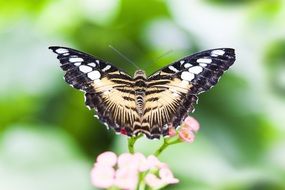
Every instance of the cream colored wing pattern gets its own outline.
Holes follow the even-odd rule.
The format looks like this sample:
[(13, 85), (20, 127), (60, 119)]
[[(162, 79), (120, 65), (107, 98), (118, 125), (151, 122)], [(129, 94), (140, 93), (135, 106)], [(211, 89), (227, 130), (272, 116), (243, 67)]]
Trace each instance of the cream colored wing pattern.
[[(189, 82), (181, 80), (175, 77), (170, 79), (153, 80), (148, 82), (148, 87), (146, 92), (145, 101), (145, 109), (143, 121), (143, 126), (148, 126), (150, 133), (152, 138), (159, 138), (160, 135), (168, 135), (168, 130), (170, 126), (177, 127), (180, 123), (187, 115), (187, 113), (193, 111), (193, 104), (196, 103), (197, 97), (189, 93), (191, 86)], [(161, 72), (159, 76), (168, 76), (168, 74)]]
[(227, 48), (219, 48), (200, 52), (184, 58), (156, 72), (148, 78), (146, 95), (145, 100), (145, 112), (143, 120), (143, 125), (148, 125), (151, 137), (158, 138), (159, 134), (168, 135), (169, 126), (178, 127), (188, 114), (194, 110), (194, 106), (198, 98), (197, 97), (198, 94), (208, 90), (216, 84), (222, 75), (235, 61), (235, 54), (233, 49)]
[[(116, 132), (124, 133), (129, 136), (133, 136), (133, 127), (135, 122), (139, 122), (140, 118), (136, 110), (135, 98), (134, 91), (132, 87), (132, 82), (128, 81), (130, 85), (122, 84), (118, 81), (118, 77), (114, 82), (112, 79), (112, 75), (110, 75), (111, 78), (103, 78), (99, 81), (94, 81), (93, 84), (94, 92), (89, 92), (85, 94), (86, 98), (86, 105), (90, 106), (90, 107), (95, 109), (98, 116), (101, 121), (107, 126), (114, 128)], [(124, 79), (120, 79), (121, 81), (128, 82)]]

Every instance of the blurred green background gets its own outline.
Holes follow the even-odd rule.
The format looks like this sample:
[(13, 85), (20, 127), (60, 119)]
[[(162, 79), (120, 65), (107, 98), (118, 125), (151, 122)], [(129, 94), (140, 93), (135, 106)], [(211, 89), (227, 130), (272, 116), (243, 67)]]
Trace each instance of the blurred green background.
[[(19, 0), (8, 1), (0, 0), (0, 77), (0, 190), (88, 190), (95, 189), (90, 184), (89, 173), (97, 154), (108, 149), (119, 153), (126, 152), (126, 137), (118, 136), (104, 127), (85, 106), (82, 92), (72, 89), (62, 79), (63, 73), (55, 56), (47, 47), (53, 45), (68, 46), (90, 53), (110, 62), (132, 74), (135, 68), (120, 57), (107, 46), (110, 44), (117, 48), (149, 74), (170, 63), (194, 52), (219, 47), (231, 47), (236, 49), (237, 60), (233, 67), (225, 74), (215, 88), (201, 95), (194, 116), (201, 123), (201, 128), (194, 143), (174, 145), (161, 155), (161, 160), (168, 163), (176, 176), (181, 180), (180, 184), (167, 188), (178, 190), (228, 189), (233, 190), (277, 190), (285, 189), (285, 24), (285, 2), (281, 0), (152, 0), (33, 0), (29, 1)], [(147, 154), (152, 152), (158, 141), (148, 141), (143, 139), (138, 142), (138, 150)], [(171, 50), (171, 53), (159, 59), (161, 55)]]

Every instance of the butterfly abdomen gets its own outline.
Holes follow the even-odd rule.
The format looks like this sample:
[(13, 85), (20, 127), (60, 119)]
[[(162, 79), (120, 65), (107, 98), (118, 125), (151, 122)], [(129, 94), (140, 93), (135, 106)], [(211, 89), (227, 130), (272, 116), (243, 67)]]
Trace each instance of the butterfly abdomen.
[(145, 99), (146, 85), (146, 77), (144, 71), (140, 70), (138, 70), (135, 74), (134, 81), (135, 79), (134, 87), (135, 95), (135, 99), (137, 111), (140, 117), (142, 117), (144, 112)]
[(136, 103), (137, 111), (140, 116), (142, 116), (144, 112), (144, 92), (136, 92)]

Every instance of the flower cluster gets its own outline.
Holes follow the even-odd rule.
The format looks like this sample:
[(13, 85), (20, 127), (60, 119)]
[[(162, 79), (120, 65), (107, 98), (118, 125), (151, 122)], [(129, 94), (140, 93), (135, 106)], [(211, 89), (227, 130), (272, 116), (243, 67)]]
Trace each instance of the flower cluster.
[(192, 117), (190, 117), (188, 116), (184, 121), (178, 131), (179, 136), (182, 140), (186, 142), (191, 143), (193, 142), (195, 138), (195, 134), (199, 129), (200, 127), (198, 121)]
[[(119, 189), (130, 190), (139, 189), (143, 190), (145, 187), (149, 187), (153, 189), (160, 189), (170, 184), (174, 184), (180, 181), (174, 177), (172, 172), (166, 164), (158, 160), (157, 156), (159, 156), (168, 146), (184, 142), (191, 143), (194, 141), (196, 132), (199, 130), (199, 124), (197, 120), (188, 116), (183, 122), (179, 128), (169, 127), (169, 136), (163, 139), (163, 144), (156, 150), (154, 154), (147, 157), (140, 153), (134, 153), (134, 144), (140, 136), (132, 137), (128, 139), (128, 143), (129, 153), (125, 153), (119, 156), (112, 152), (107, 152), (103, 153), (97, 157), (97, 160), (91, 172), (91, 179), (94, 186), (105, 189)], [(124, 131), (120, 133), (124, 134)]]
[(193, 142), (195, 138), (195, 134), (199, 129), (200, 128), (199, 123), (195, 118), (188, 116), (181, 125), (177, 131), (174, 127), (170, 127), (169, 130), (169, 135), (170, 137), (174, 137), (178, 135), (179, 139), (184, 142), (191, 143)]
[(172, 184), (180, 182), (173, 175), (167, 164), (160, 162), (157, 157), (151, 155), (146, 158), (143, 154), (139, 153), (132, 154), (128, 153), (121, 154), (118, 158), (114, 152), (106, 152), (99, 155), (95, 164), (91, 172), (91, 180), (93, 185), (99, 188), (106, 188), (116, 187), (120, 189), (132, 190), (137, 188), (140, 185), (144, 185), (146, 184), (152, 188), (157, 189), (161, 188), (169, 184)]

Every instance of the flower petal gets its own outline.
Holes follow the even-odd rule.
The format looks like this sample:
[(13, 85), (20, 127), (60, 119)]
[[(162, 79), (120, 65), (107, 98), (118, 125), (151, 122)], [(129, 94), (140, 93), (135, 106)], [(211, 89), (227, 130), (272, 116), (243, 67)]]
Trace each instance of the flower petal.
[(143, 154), (139, 153), (135, 153), (134, 156), (136, 161), (138, 165), (138, 170), (141, 172), (148, 171), (146, 170), (150, 169), (150, 167), (147, 160)]
[(108, 166), (113, 166), (115, 165), (117, 161), (117, 157), (115, 153), (108, 151), (109, 152), (105, 152), (101, 154), (97, 157), (97, 161), (96, 165), (97, 163), (101, 165), (103, 165), (101, 164)]
[(169, 129), (168, 133), (169, 137), (172, 137), (176, 135), (177, 133), (176, 129), (173, 127), (169, 127)]
[(115, 171), (112, 167), (108, 167), (103, 165), (97, 165), (92, 169), (91, 174), (91, 181), (93, 185), (99, 188), (108, 188), (112, 186), (114, 181)]
[(123, 153), (123, 154), (119, 156), (118, 161), (118, 168), (127, 168), (135, 170), (138, 170), (139, 166), (140, 159), (138, 153), (136, 156), (132, 154), (128, 153)]
[(185, 142), (191, 143), (193, 142), (195, 138), (195, 133), (194, 135), (193, 131), (189, 130), (189, 128), (183, 127), (181, 127), (178, 132), (180, 139)]
[(148, 173), (145, 178), (145, 180), (146, 184), (150, 186), (150, 187), (154, 189), (158, 189), (166, 185), (166, 183), (153, 174), (152, 173)]
[(168, 184), (172, 184), (180, 182), (179, 181), (178, 179), (174, 178), (172, 171), (168, 168), (164, 167), (166, 168), (161, 168), (159, 172), (159, 177), (160, 175), (161, 180)]
[(127, 168), (120, 168), (116, 171), (115, 184), (116, 186), (122, 189), (132, 190), (136, 189), (136, 188), (138, 181), (138, 172), (134, 170)]
[(158, 168), (168, 167), (166, 163), (161, 162), (156, 156), (152, 155), (151, 155), (147, 157), (147, 161), (150, 169), (156, 169), (154, 168), (160, 169)]
[(199, 130), (200, 126), (199, 122), (194, 118), (189, 116), (184, 120), (184, 122), (189, 128), (195, 132), (197, 132)]

